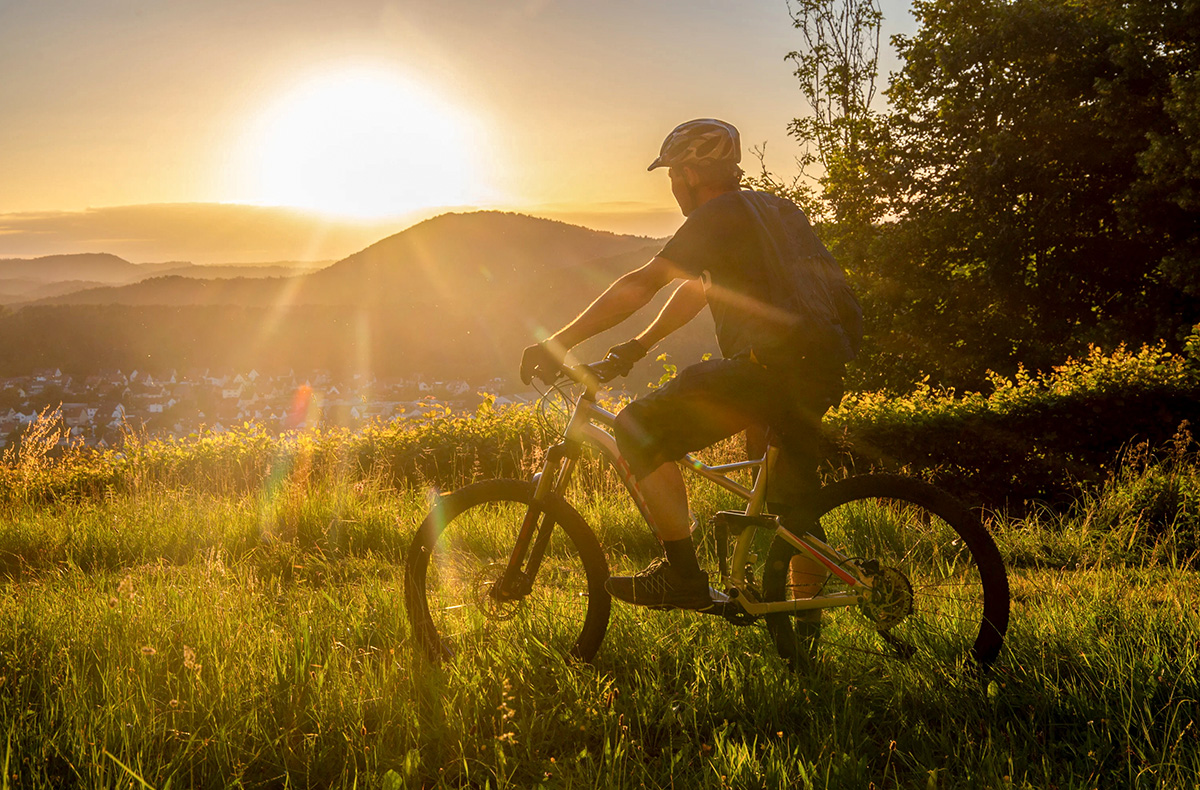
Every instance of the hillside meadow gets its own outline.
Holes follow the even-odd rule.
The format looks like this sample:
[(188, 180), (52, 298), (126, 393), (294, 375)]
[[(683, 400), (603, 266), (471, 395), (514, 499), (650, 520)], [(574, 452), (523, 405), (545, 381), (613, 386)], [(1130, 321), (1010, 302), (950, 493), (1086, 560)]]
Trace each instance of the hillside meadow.
[[(832, 478), (878, 466), (935, 479), (980, 508), (1010, 567), (1014, 612), (1006, 648), (991, 670), (912, 663), (826, 647), (814, 674), (787, 672), (761, 625), (735, 627), (716, 618), (615, 607), (607, 638), (593, 665), (578, 666), (535, 644), (498, 644), (435, 666), (416, 653), (402, 603), (403, 552), (433, 493), (490, 476), (527, 476), (547, 442), (536, 410), (483, 407), (474, 415), (436, 414), (418, 421), (278, 437), (251, 426), (167, 442), (132, 435), (119, 453), (53, 452), (60, 428), (42, 422), (0, 464), (0, 787), (1047, 787), (1191, 787), (1200, 775), (1200, 615), (1200, 464), (1186, 421), (1199, 389), (1195, 357), (1150, 348), (1094, 354), (1041, 376), (996, 381), (990, 394), (964, 395), (923, 389), (903, 398), (855, 395), (827, 420)], [(614, 481), (589, 458), (571, 498), (601, 540), (614, 573), (643, 566), (657, 546)], [(975, 495), (1022, 468), (1038, 496)], [(692, 504), (702, 519), (728, 503), (698, 484)], [(1117, 402), (1148, 415), (1136, 428), (1116, 425)], [(708, 452), (710, 458), (736, 458), (741, 444), (733, 440)]]

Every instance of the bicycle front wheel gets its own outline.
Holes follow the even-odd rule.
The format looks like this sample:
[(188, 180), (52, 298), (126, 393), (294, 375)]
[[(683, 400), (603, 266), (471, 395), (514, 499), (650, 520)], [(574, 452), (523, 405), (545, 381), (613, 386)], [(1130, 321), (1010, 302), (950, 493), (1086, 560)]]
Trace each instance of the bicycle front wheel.
[(427, 654), (435, 660), (500, 644), (529, 648), (545, 646), (583, 661), (591, 660), (604, 637), (612, 603), (604, 587), (609, 569), (599, 542), (578, 513), (560, 496), (551, 494), (543, 504), (546, 528), (552, 529), (540, 566), (526, 594), (503, 601), (490, 594), (505, 572), (520, 528), (533, 500), (534, 484), (516, 480), (493, 480), (472, 484), (439, 499), (421, 525), (407, 554), (405, 584), (406, 606), (415, 637)]
[[(984, 665), (997, 658), (1009, 620), (1009, 589), (1004, 565), (996, 545), (977, 517), (953, 496), (919, 480), (891, 475), (867, 475), (838, 481), (820, 489), (811, 511), (824, 529), (829, 544), (873, 571), (873, 587), (857, 610), (825, 618), (821, 642), (829, 647), (921, 660), (956, 661), (967, 656)], [(774, 538), (764, 572), (764, 598), (775, 601), (792, 599), (795, 581), (789, 578), (790, 560), (797, 550), (781, 538)], [(798, 661), (805, 646), (794, 634), (792, 615), (768, 615), (767, 626), (783, 658)], [(824, 593), (839, 589), (838, 579), (829, 577)]]

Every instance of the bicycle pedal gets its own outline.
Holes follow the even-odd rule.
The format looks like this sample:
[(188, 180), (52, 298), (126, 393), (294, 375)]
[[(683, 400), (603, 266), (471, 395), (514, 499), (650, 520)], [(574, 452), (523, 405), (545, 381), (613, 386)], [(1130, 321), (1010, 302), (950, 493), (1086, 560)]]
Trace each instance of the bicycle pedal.
[(670, 611), (675, 610), (705, 612), (719, 606), (724, 606), (732, 601), (729, 595), (710, 586), (709, 593), (711, 601), (707, 606), (686, 608), (670, 605), (654, 605), (646, 606), (645, 608), (652, 611)]
[(774, 529), (778, 526), (778, 517), (771, 514), (750, 515), (737, 511), (718, 511), (712, 518), (713, 524), (718, 527), (742, 529), (751, 526), (762, 527)]

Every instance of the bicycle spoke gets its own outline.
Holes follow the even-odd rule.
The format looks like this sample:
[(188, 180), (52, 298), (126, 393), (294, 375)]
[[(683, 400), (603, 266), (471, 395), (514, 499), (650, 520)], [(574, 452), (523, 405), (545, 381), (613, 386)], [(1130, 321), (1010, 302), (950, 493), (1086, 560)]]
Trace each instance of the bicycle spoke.
[[(580, 657), (589, 657), (598, 646), (608, 619), (608, 601), (606, 597), (597, 605), (588, 590), (608, 573), (598, 544), (578, 515), (560, 500), (547, 507), (550, 541), (537, 544), (543, 553), (534, 579), (514, 579), (530, 588), (521, 598), (495, 599), (490, 593), (507, 573), (509, 555), (528, 510), (532, 484), (515, 481), (488, 481), (454, 493), (441, 504), (449, 516), (436, 509), (426, 520), (410, 554), (409, 575), (421, 592), (405, 587), (418, 638), (433, 657), (451, 655), (492, 640), (544, 645)], [(451, 507), (456, 497), (462, 503)]]
[[(1007, 621), (1007, 584), (999, 554), (976, 518), (948, 495), (920, 482), (890, 476), (869, 476), (835, 483), (824, 490), (826, 512), (819, 517), (829, 544), (862, 563), (876, 562), (881, 570), (869, 593), (847, 585), (827, 583), (820, 593), (857, 592), (867, 599), (856, 614), (834, 609), (826, 614), (822, 642), (828, 649), (849, 649), (878, 655), (867, 646), (886, 644), (885, 655), (957, 660), (967, 653), (989, 661), (998, 650)], [(768, 594), (787, 598), (810, 589), (775, 577)], [(793, 630), (786, 619), (774, 621), (784, 637)], [(872, 489), (891, 490), (891, 496), (874, 496)], [(786, 558), (791, 550), (781, 542), (779, 550)], [(789, 569), (776, 555), (776, 568)], [(989, 611), (989, 594), (995, 603)]]

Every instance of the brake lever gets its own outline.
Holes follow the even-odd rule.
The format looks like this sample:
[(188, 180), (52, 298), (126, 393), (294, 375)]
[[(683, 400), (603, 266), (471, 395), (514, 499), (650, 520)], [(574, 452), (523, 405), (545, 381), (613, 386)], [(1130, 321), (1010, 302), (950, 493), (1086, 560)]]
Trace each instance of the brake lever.
[(598, 362), (590, 363), (584, 366), (597, 381), (602, 384), (609, 383), (622, 375), (619, 365), (619, 361), (616, 357), (607, 356)]

